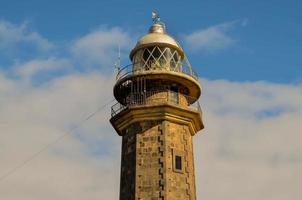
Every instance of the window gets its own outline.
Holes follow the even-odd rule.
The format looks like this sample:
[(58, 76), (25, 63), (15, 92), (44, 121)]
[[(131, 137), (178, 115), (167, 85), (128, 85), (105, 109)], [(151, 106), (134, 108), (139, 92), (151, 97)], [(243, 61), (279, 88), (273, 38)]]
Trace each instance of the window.
[(152, 51), (152, 49), (150, 48), (146, 49), (145, 49), (143, 53), (143, 59), (146, 63), (147, 62), (149, 58)]
[(175, 158), (175, 169), (178, 170), (182, 170), (182, 160), (181, 156), (176, 155)]
[(184, 160), (185, 162), (184, 156), (184, 152), (182, 151), (180, 151), (176, 149), (172, 149), (172, 159), (173, 157), (172, 164), (172, 168), (174, 172), (180, 173), (184, 173), (185, 167)]
[(139, 55), (142, 59), (142, 64), (146, 69), (150, 69), (159, 67), (164, 68), (175, 71), (175, 69), (179, 63), (180, 59), (180, 57), (177, 51), (168, 47), (150, 46), (152, 47), (148, 47), (143, 50), (142, 51), (141, 55)]

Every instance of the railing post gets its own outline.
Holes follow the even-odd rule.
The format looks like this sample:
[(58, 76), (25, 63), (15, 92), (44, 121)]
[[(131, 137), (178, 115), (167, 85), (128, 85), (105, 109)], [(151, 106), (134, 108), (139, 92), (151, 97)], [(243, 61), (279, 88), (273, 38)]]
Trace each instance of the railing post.
[[(187, 106), (192, 109), (201, 113), (202, 113), (200, 104), (198, 100), (194, 99), (193, 98), (186, 95), (183, 95), (186, 99), (186, 105), (184, 104), (182, 102), (182, 95), (179, 95), (178, 91), (177, 93), (173, 91), (169, 90), (159, 90), (155, 91), (150, 91), (141, 93), (130, 93), (130, 95), (126, 97), (124, 101), (125, 105), (122, 105), (122, 104), (118, 102), (114, 104), (111, 108), (111, 116), (113, 117), (124, 110), (132, 106), (145, 105), (154, 102), (170, 103), (175, 105), (182, 106), (186, 107), (187, 104)], [(190, 102), (195, 102), (191, 105)], [(150, 99), (148, 101), (148, 97), (149, 95)]]

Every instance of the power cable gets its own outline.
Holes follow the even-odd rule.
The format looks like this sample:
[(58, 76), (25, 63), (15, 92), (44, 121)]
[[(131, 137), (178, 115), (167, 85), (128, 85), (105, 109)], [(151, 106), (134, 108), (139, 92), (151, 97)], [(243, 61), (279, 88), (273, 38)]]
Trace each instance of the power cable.
[(75, 126), (68, 131), (65, 131), (65, 133), (61, 135), (57, 138), (46, 145), (38, 151), (26, 159), (21, 163), (17, 165), (13, 168), (1, 176), (0, 177), (0, 182), (4, 180), (6, 178), (15, 173), (15, 172), (23, 167), (37, 157), (42, 153), (61, 140), (67, 136), (72, 134), (76, 129), (80, 128), (83, 124), (94, 116), (108, 105), (114, 101), (114, 99), (109, 101), (108, 102), (101, 106), (95, 111), (82, 120)]

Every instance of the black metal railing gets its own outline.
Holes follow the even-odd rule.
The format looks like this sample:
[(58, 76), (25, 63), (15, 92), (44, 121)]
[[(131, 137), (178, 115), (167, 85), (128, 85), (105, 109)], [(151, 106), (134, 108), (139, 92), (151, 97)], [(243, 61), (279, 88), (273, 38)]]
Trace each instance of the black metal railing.
[(197, 99), (195, 98), (184, 95), (183, 94), (168, 90), (164, 90), (166, 91), (151, 91), (139, 93), (132, 93), (128, 95), (124, 100), (123, 98), (123, 104), (116, 102), (111, 108), (111, 117), (113, 117), (124, 110), (132, 107), (146, 105), (157, 105), (168, 104), (177, 106), (199, 112), (201, 113), (201, 110), (200, 105)]

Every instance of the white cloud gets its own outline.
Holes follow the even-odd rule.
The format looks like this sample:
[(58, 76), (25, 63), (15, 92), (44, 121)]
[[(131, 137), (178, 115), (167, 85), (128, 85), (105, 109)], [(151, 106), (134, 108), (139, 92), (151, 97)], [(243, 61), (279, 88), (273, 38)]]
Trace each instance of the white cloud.
[[(55, 79), (47, 84), (39, 87), (25, 86), (23, 81), (11, 80), (3, 76), (1, 83), (3, 91), (14, 90), (9, 92), (0, 93), (0, 127), (1, 131), (0, 138), (0, 163), (0, 175), (2, 175), (41, 149), (69, 129), (77, 124), (90, 113), (111, 99), (112, 77), (104, 77), (95, 71), (87, 74), (73, 74)], [(14, 200), (19, 199), (68, 199), (72, 198), (83, 199), (98, 199), (103, 196), (112, 199), (116, 199), (118, 195), (115, 191), (118, 187), (119, 165), (119, 138), (109, 125), (108, 119), (110, 115), (108, 106), (92, 119), (70, 136), (61, 141), (6, 179), (0, 182), (0, 199)]]
[(114, 64), (114, 60), (118, 57), (118, 46), (120, 46), (122, 51), (126, 48), (131, 47), (132, 41), (129, 35), (125, 32), (119, 28), (112, 28), (110, 29), (102, 29), (94, 31), (76, 40), (72, 46), (71, 49), (72, 52), (79, 61), (89, 65), (107, 65), (109, 69)]
[[(264, 82), (232, 82), (224, 80), (203, 80), (204, 90), (201, 100), (204, 112), (205, 129), (194, 137), (194, 148), (198, 198), (215, 200), (222, 199), (297, 200), (301, 198), (300, 194), (302, 158), (301, 139), (302, 103), (302, 85), (279, 84)], [(119, 29), (113, 28), (90, 33), (74, 42), (72, 48), (75, 58), (50, 57), (46, 59), (38, 59), (28, 60), (14, 66), (13, 70), (21, 79), (10, 78), (5, 71), (0, 73), (0, 177), (77, 124), (88, 115), (112, 98), (112, 88), (114, 81), (112, 74), (103, 74), (99, 71), (80, 72), (73, 70), (60, 77), (55, 77), (34, 87), (29, 80), (38, 73), (57, 70), (78, 62), (81, 57), (87, 62), (105, 64), (107, 56), (115, 57), (113, 51), (119, 44), (126, 49), (130, 38), (128, 34)], [(109, 123), (110, 107), (106, 106), (102, 111), (85, 123), (82, 127), (41, 154), (26, 165), (0, 182), (0, 199), (10, 200), (29, 199), (58, 199), (118, 199), (121, 138), (115, 132)], [(219, 27), (220, 32), (225, 28)]]
[(206, 128), (195, 139), (195, 150), (197, 161), (198, 192), (199, 198), (212, 199), (268, 199), (280, 200), (285, 199), (299, 200), (300, 196), (299, 187), (302, 183), (302, 175), (300, 171), (302, 164), (301, 128), (302, 114), (302, 85), (291, 85), (260, 82), (241, 83), (225, 81), (210, 81), (204, 80), (204, 94), (202, 100), (204, 107)]
[(247, 24), (247, 20), (245, 19), (246, 20), (238, 21), (239, 20), (224, 23), (209, 27), (205, 29), (198, 30), (190, 34), (184, 36), (184, 41), (186, 46), (188, 46), (190, 50), (194, 51), (198, 51), (206, 53), (210, 53), (227, 48), (231, 46), (235, 43), (236, 40), (229, 35), (228, 32), (239, 22), (241, 22), (241, 26), (246, 26)]
[(14, 69), (15, 69), (14, 73), (22, 78), (26, 80), (31, 80), (32, 76), (33, 76), (38, 73), (42, 72), (44, 73), (48, 72), (62, 69), (66, 70), (71, 69), (72, 64), (71, 64), (69, 60), (64, 58), (60, 58), (50, 57), (51, 58), (43, 59), (36, 59), (28, 61), (24, 63), (19, 64), (21, 63), (15, 64)]
[(38, 33), (31, 30), (30, 29), (27, 22), (25, 22), (20, 25), (16, 25), (11, 23), (7, 21), (1, 20), (0, 23), (0, 50), (5, 50), (13, 48), (15, 48), (17, 44), (25, 43), (34, 45), (40, 50), (46, 51), (54, 47), (54, 45), (45, 38), (43, 37)]
[(14, 82), (10, 80), (8, 80), (4, 74), (0, 72), (0, 94), (4, 95), (8, 95), (6, 94), (9, 93), (9, 92), (14, 90)]
[[(259, 82), (241, 83), (225, 81), (213, 81), (203, 80), (204, 88), (204, 93), (201, 100), (203, 105), (206, 129), (194, 137), (198, 193), (198, 198), (210, 198), (214, 200), (223, 198), (232, 199), (254, 199), (277, 200), (285, 199), (298, 200), (300, 191), (302, 158), (301, 136), (302, 104), (302, 86)], [(111, 127), (108, 120), (111, 115), (109, 106), (89, 121), (73, 135), (63, 140), (0, 183), (0, 199), (15, 200), (22, 197), (30, 199), (64, 199), (68, 198), (87, 199), (97, 199), (101, 198), (114, 199), (118, 198), (120, 157), (120, 138)], [(0, 126), (1, 130), (0, 139), (0, 160), (1, 164), (0, 169), (1, 175), (21, 162), (63, 133), (101, 105), (112, 98), (112, 91), (113, 77), (106, 77), (94, 72), (83, 74), (70, 74), (38, 87), (24, 87), (21, 82), (12, 80), (2, 76), (1, 82), (2, 90), (7, 92), (0, 94)], [(259, 113), (277, 108), (282, 107), (281, 112), (267, 114), (259, 117)]]

